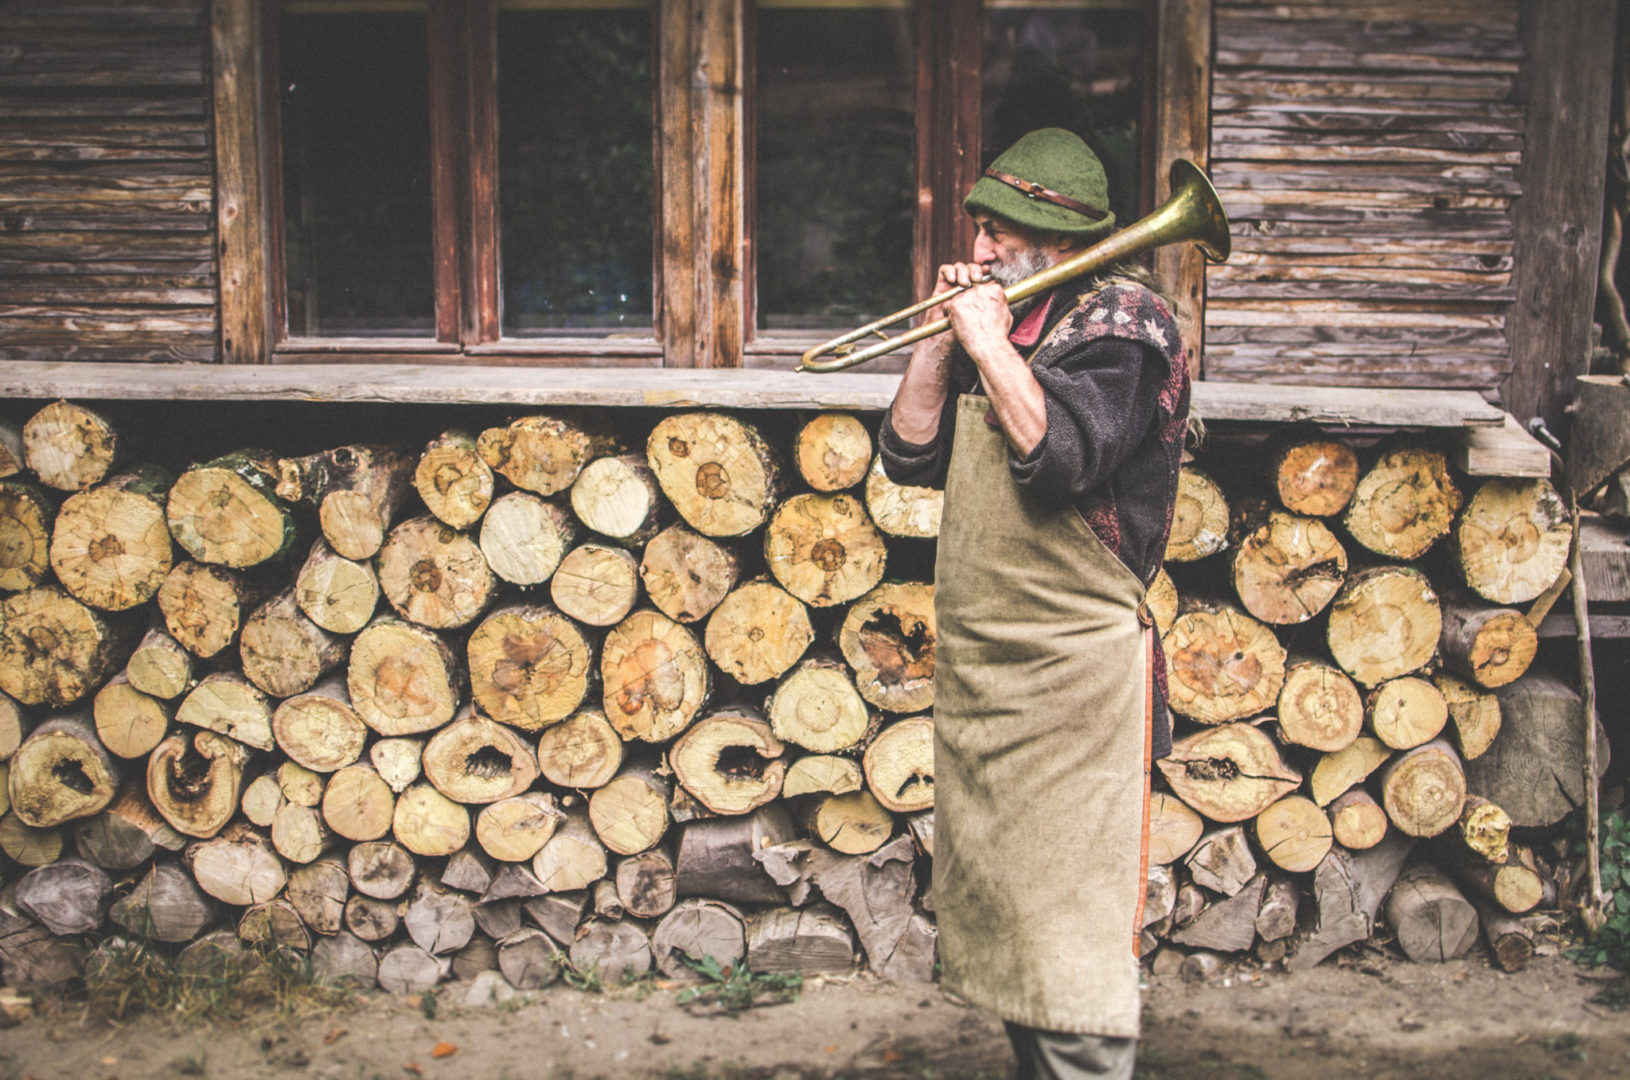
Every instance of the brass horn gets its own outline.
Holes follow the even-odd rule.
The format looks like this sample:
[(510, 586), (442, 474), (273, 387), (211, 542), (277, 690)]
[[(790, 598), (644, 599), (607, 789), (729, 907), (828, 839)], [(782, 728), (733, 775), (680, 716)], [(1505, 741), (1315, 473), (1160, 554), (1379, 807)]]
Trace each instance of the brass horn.
[[(1210, 261), (1226, 261), (1231, 247), (1228, 219), (1210, 181), (1198, 167), (1185, 159), (1174, 160), (1170, 173), (1171, 198), (1151, 213), (1079, 253), (1007, 288), (1004, 293), (1009, 305), (1038, 294), (1083, 275), (1156, 247), (1180, 241), (1194, 241)], [(944, 291), (819, 345), (802, 354), (799, 370), (826, 373), (849, 368), (950, 329), (946, 317), (889, 338), (882, 328), (904, 321), (963, 292), (967, 286)], [(855, 352), (851, 343), (875, 333), (885, 340)], [(830, 359), (817, 359), (828, 353), (836, 354)]]

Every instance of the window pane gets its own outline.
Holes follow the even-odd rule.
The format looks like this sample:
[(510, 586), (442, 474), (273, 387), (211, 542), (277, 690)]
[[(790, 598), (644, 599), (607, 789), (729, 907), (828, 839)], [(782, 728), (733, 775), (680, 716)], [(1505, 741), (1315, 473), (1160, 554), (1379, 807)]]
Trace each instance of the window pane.
[(986, 166), (1024, 133), (1042, 127), (1064, 127), (1082, 136), (1104, 162), (1117, 224), (1127, 225), (1139, 216), (1143, 93), (1143, 65), (1147, 28), (1142, 2), (1114, 4), (1096, 0), (1074, 9), (1060, 5), (987, 4), (982, 83), (982, 166)]
[(911, 301), (914, 191), (914, 43), (907, 5), (803, 8), (765, 3), (757, 9), (756, 192), (759, 326), (764, 327), (848, 327), (858, 318), (896, 310)]
[(563, 331), (649, 338), (653, 335), (652, 242), (654, 205), (652, 155), (652, 32), (649, 8), (625, 5), (597, 10), (529, 10), (500, 10), (498, 26), (499, 196), (504, 334), (542, 336)]
[(426, 24), (422, 11), (328, 12), (313, 4), (290, 5), (283, 15), (279, 34), (285, 252), (289, 330), (292, 335), (433, 335), (434, 309)]

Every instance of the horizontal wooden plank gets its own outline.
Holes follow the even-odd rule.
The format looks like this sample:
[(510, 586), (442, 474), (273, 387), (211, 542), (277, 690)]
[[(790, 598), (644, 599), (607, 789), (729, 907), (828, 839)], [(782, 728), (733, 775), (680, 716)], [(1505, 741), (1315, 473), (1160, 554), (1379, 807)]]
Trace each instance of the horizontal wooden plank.
[(215, 337), (179, 338), (172, 335), (153, 339), (122, 334), (111, 340), (89, 340), (77, 338), (69, 342), (32, 343), (12, 341), (10, 335), (0, 343), (0, 360), (10, 364), (23, 363), (117, 363), (122, 367), (141, 368), (153, 363), (186, 363), (190, 365), (216, 364), (220, 357)]
[(214, 307), (136, 307), (116, 305), (100, 306), (26, 305), (0, 304), (0, 340), (5, 340), (10, 331), (29, 330), (38, 333), (57, 331), (69, 337), (80, 334), (139, 332), (189, 334), (210, 334), (217, 327)]
[(1493, 0), (1489, 3), (1481, 3), (1476, 0), (1432, 0), (1428, 3), (1351, 2), (1314, 2), (1269, 0), (1265, 3), (1218, 2), (1213, 10), (1224, 15), (1263, 17), (1265, 7), (1274, 19), (1291, 23), (1316, 20), (1360, 20), (1367, 22), (1461, 23), (1473, 16), (1486, 28), (1512, 34), (1517, 26), (1518, 10), (1515, 0)]
[[(1349, 133), (1399, 131), (1438, 131), (1510, 135), (1521, 136), (1523, 122), (1520, 116), (1479, 112), (1462, 116), (1445, 116), (1426, 108), (1411, 113), (1403, 102), (1399, 110), (1378, 107), (1341, 109), (1311, 108), (1260, 108), (1213, 112), (1213, 125), (1221, 129), (1232, 127), (1280, 129), (1292, 131)], [(1504, 110), (1504, 106), (1488, 106), (1489, 110)]]
[[(1236, 123), (1239, 115), (1272, 117), (1306, 115), (1348, 119), (1356, 125), (1363, 124), (1364, 118), (1389, 116), (1423, 122), (1459, 120), (1504, 121), (1520, 126), (1523, 109), (1520, 104), (1421, 98), (1396, 98), (1374, 95), (1349, 98), (1333, 96), (1309, 99), (1224, 95), (1213, 99), (1213, 112), (1221, 122)], [(1324, 122), (1330, 124), (1338, 122), (1333, 119)]]
[(1520, 68), (1519, 59), (1496, 59), (1479, 57), (1437, 56), (1404, 50), (1391, 51), (1366, 49), (1361, 46), (1296, 47), (1284, 44), (1259, 49), (1227, 46), (1220, 41), (1214, 53), (1214, 62), (1219, 68), (1236, 67), (1276, 68), (1291, 71), (1337, 70), (1414, 72), (1429, 71), (1490, 75), (1516, 75)]
[[(1604, 613), (1591, 612), (1587, 618), (1592, 639), (1617, 639), (1630, 638), (1630, 614)], [(1536, 632), (1542, 638), (1559, 638), (1572, 639), (1577, 636), (1576, 621), (1571, 613), (1554, 612), (1544, 618)]]
[(1522, 429), (1516, 419), (1508, 415), (1501, 426), (1482, 428), (1467, 432), (1457, 445), (1453, 461), (1463, 472), (1473, 476), (1548, 478), (1551, 474), (1551, 460), (1550, 451)]
[(126, 118), (149, 117), (204, 118), (208, 115), (204, 94), (169, 91), (150, 95), (89, 97), (67, 92), (60, 94), (39, 94), (0, 93), (0, 116), (11, 118)]
[[(1379, 214), (1365, 212), (1357, 228), (1354, 221), (1320, 220), (1307, 213), (1269, 218), (1231, 213), (1230, 229), (1235, 250), (1252, 250), (1251, 245), (1282, 241), (1289, 245), (1307, 244), (1352, 243), (1352, 250), (1366, 250), (1359, 245), (1369, 242), (1384, 244), (1407, 240), (1468, 245), (1467, 250), (1479, 250), (1471, 245), (1498, 243), (1510, 250), (1515, 227), (1508, 214), (1486, 211), (1442, 213), (1434, 210), (1419, 214), (1411, 212)], [(1268, 246), (1262, 250), (1280, 250)], [(1293, 246), (1284, 250), (1301, 250)]]
[(1277, 357), (1212, 349), (1208, 346), (1205, 359), (1207, 381), (1269, 382), (1291, 386), (1314, 387), (1336, 384), (1362, 388), (1375, 393), (1391, 392), (1393, 388), (1430, 388), (1479, 390), (1495, 388), (1507, 375), (1511, 366), (1504, 358), (1472, 354), (1434, 354), (1397, 358), (1384, 362), (1358, 357), (1299, 363)]
[(1219, 189), (1219, 196), (1231, 221), (1264, 218), (1281, 222), (1344, 222), (1367, 231), (1389, 225), (1404, 225), (1419, 233), (1482, 226), (1496, 229), (1503, 222), (1510, 227), (1511, 198), (1500, 196), (1443, 196), (1437, 199), (1417, 193), (1381, 193), (1326, 191), (1244, 191), (1236, 189)]
[(1234, 128), (1213, 125), (1209, 159), (1213, 168), (1224, 161), (1255, 161), (1371, 163), (1415, 163), (1515, 165), (1521, 162), (1522, 139), (1516, 135), (1470, 134), (1454, 131), (1336, 133), (1295, 131), (1269, 128)]
[(10, 257), (0, 251), (0, 277), (67, 277), (129, 274), (140, 275), (186, 275), (213, 282), (216, 270), (213, 254), (205, 258), (179, 259), (136, 258), (115, 254), (100, 255), (95, 261), (83, 261), (58, 257), (45, 259)]
[(207, 285), (189, 287), (170, 285), (134, 285), (112, 278), (101, 278), (89, 283), (63, 285), (60, 278), (38, 279), (11, 277), (0, 280), (0, 306), (21, 305), (68, 305), (81, 306), (100, 304), (162, 306), (213, 306), (218, 300), (217, 290)]
[(213, 162), (207, 154), (208, 134), (204, 123), (179, 121), (51, 120), (35, 118), (24, 121), (0, 120), (0, 161), (182, 161)]
[(1381, 193), (1411, 193), (1440, 198), (1446, 194), (1508, 196), (1522, 193), (1513, 168), (1500, 166), (1415, 164), (1336, 164), (1214, 161), (1210, 170), (1211, 179), (1220, 191), (1301, 191)]
[(1311, 299), (1324, 298), (1409, 300), (1475, 300), (1483, 302), (1508, 302), (1516, 298), (1509, 273), (1479, 274), (1454, 271), (1352, 267), (1281, 267), (1215, 266), (1207, 268), (1207, 296), (1212, 299), (1247, 298)]
[(1263, 271), (1285, 271), (1303, 267), (1316, 268), (1367, 268), (1397, 271), (1416, 269), (1485, 273), (1510, 271), (1514, 262), (1508, 245), (1492, 254), (1469, 253), (1451, 246), (1436, 250), (1402, 248), (1390, 251), (1328, 250), (1338, 245), (1326, 244), (1324, 250), (1287, 253), (1234, 249), (1226, 266), (1210, 268), (1219, 271), (1237, 271), (1243, 268), (1257, 268)]
[(149, 233), (133, 232), (0, 233), (0, 260), (76, 261), (94, 263), (125, 259), (178, 259), (195, 261), (210, 258), (214, 250), (209, 232)]
[(1241, 108), (1239, 100), (1260, 99), (1266, 102), (1308, 102), (1332, 98), (1411, 101), (1469, 101), (1506, 104), (1514, 100), (1516, 80), (1507, 76), (1462, 75), (1451, 73), (1434, 75), (1373, 73), (1366, 76), (1354, 76), (1338, 72), (1295, 73), (1234, 68), (1214, 75), (1212, 87), (1212, 109)]
[(1500, 326), (1449, 327), (1424, 325), (1387, 326), (1326, 324), (1304, 325), (1212, 325), (1208, 322), (1206, 340), (1208, 345), (1254, 344), (1260, 346), (1295, 346), (1305, 356), (1374, 355), (1389, 350), (1396, 354), (1406, 354), (1422, 346), (1459, 351), (1500, 352), (1509, 348), (1507, 340)]
[(120, 34), (97, 41), (102, 35), (64, 35), (62, 40), (54, 39), (30, 41), (10, 37), (0, 44), (0, 87), (12, 88), (115, 87), (201, 87), (204, 83), (203, 42), (194, 34), (188, 40), (158, 39), (137, 35), (133, 41)]
[(9, 231), (21, 233), (100, 232), (204, 232), (214, 229), (215, 222), (210, 206), (158, 209), (137, 204), (120, 206), (74, 203), (51, 204), (34, 202), (23, 208), (8, 209), (5, 213), (5, 226)]
[(1333, 299), (1274, 301), (1222, 300), (1206, 304), (1206, 327), (1221, 326), (1244, 326), (1407, 327), (1416, 326), (1443, 329), (1501, 329), (1504, 325), (1504, 305), (1490, 305), (1439, 303), (1367, 302)]
[(1311, 51), (1397, 52), (1424, 60), (1446, 58), (1520, 60), (1522, 53), (1514, 22), (1504, 24), (1477, 19), (1440, 22), (1335, 18), (1289, 21), (1280, 17), (1224, 7), (1214, 11), (1216, 39), (1219, 51), (1252, 51), (1294, 48)]

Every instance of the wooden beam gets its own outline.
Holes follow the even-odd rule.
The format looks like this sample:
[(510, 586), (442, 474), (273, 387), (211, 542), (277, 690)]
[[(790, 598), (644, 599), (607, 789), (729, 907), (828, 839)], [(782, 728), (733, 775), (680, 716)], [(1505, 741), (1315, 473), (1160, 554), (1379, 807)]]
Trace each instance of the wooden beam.
[(1454, 456), (1457, 467), (1470, 476), (1496, 477), (1550, 478), (1552, 464), (1549, 450), (1524, 431), (1514, 418), (1508, 415), (1500, 427), (1480, 427), (1464, 431)]
[[(1151, 71), (1157, 80), (1154, 136), (1155, 204), (1161, 203), (1172, 194), (1167, 173), (1173, 160), (1183, 157), (1206, 169), (1209, 160), (1212, 27), (1212, 0), (1157, 0), (1156, 59)], [(1205, 282), (1205, 259), (1192, 244), (1166, 245), (1155, 254), (1156, 273), (1179, 304), (1179, 324), (1189, 356), (1191, 378), (1203, 375)]]
[(216, 169), (216, 198), (220, 307), (220, 356), (228, 364), (260, 364), (268, 358), (271, 308), (269, 291), (267, 221), (260, 129), (262, 77), (261, 60), (262, 0), (211, 0), (211, 31)]
[(1586, 598), (1592, 604), (1630, 602), (1630, 526), (1594, 515), (1581, 515), (1579, 545), (1586, 587)]
[(663, 363), (676, 368), (694, 367), (697, 308), (697, 234), (693, 127), (696, 123), (696, 90), (689, 61), (695, 20), (689, 3), (676, 2), (659, 5), (656, 120), (653, 149), (658, 205), (656, 323), (665, 347)]
[[(1622, 614), (1592, 613), (1589, 618), (1590, 631), (1592, 639), (1617, 639), (1630, 638), (1630, 615)], [(1538, 636), (1542, 638), (1572, 638), (1576, 636), (1576, 622), (1572, 614), (1554, 614), (1546, 617), (1537, 630)]]

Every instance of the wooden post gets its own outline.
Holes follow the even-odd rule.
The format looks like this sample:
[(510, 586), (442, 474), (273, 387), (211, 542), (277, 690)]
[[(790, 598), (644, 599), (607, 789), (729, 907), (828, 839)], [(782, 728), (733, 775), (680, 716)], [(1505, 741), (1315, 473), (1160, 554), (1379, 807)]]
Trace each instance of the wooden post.
[(262, 91), (261, 38), (263, 7), (261, 0), (212, 0), (211, 20), (219, 290), (220, 294), (220, 359), (227, 363), (266, 363), (271, 345), (269, 251), (261, 142)]
[[(1212, 0), (1158, 0), (1156, 7), (1156, 58), (1151, 71), (1157, 77), (1153, 165), (1154, 206), (1171, 195), (1169, 182), (1163, 172), (1175, 158), (1185, 158), (1205, 169), (1209, 158), (1212, 24)], [(1192, 244), (1168, 245), (1155, 254), (1155, 268), (1162, 283), (1179, 304), (1178, 321), (1183, 340), (1189, 351), (1190, 377), (1199, 378), (1202, 372), (1205, 288), (1205, 258)]]

